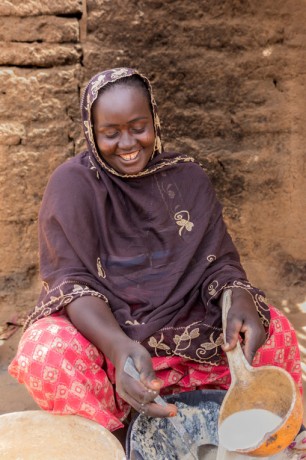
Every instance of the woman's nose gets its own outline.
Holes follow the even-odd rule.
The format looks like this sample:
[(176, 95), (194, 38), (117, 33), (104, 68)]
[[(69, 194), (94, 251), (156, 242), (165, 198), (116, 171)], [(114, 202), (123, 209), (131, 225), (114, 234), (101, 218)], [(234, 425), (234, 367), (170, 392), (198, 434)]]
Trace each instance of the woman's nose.
[(135, 141), (132, 135), (126, 130), (127, 131), (122, 131), (118, 144), (119, 148), (126, 150), (132, 150), (132, 149), (135, 145)]

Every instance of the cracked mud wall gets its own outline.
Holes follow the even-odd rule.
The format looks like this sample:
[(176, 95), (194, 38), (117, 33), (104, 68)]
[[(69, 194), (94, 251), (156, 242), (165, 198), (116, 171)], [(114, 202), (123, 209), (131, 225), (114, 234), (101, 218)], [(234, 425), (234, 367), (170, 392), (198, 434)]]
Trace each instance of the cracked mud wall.
[(251, 281), (263, 289), (275, 304), (292, 308), (305, 301), (306, 261), (306, 228), (305, 129), (306, 121), (305, 86), (306, 0), (269, 1), (169, 0), (160, 1), (78, 0), (49, 1), (45, 0), (5, 0), (0, 6), (0, 158), (1, 217), (0, 238), (1, 263), (0, 284), (0, 318), (6, 319), (13, 311), (26, 311), (34, 306), (39, 290), (37, 236), (37, 214), (43, 191), (49, 175), (58, 164), (81, 150), (84, 145), (80, 128), (79, 106), (80, 92), (89, 78), (100, 69), (122, 66), (136, 66), (152, 80), (161, 118), (165, 147), (193, 155), (200, 160), (212, 179), (224, 208), (225, 217)]

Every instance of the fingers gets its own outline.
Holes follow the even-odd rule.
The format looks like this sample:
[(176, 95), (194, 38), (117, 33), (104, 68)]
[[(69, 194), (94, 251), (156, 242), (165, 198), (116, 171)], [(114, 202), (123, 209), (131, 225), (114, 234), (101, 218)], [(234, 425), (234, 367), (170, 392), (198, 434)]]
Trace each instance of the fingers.
[(265, 340), (265, 336), (264, 331), (258, 330), (256, 327), (255, 329), (246, 324), (237, 321), (231, 324), (230, 334), (227, 334), (228, 339), (226, 343), (221, 348), (226, 352), (227, 352), (235, 348), (237, 344), (237, 341), (241, 341), (241, 333), (244, 338), (242, 345), (242, 349), (246, 359), (251, 365), (258, 348), (263, 344)]
[(256, 353), (256, 346), (254, 342), (254, 338), (252, 333), (251, 331), (247, 329), (245, 333), (245, 339), (243, 349), (244, 354), (246, 359), (249, 363), (250, 364), (252, 364), (253, 359)]
[[(138, 378), (131, 377), (128, 373), (117, 369), (117, 391), (123, 399), (138, 411), (144, 411), (143, 406), (152, 403), (157, 396), (162, 385), (161, 381), (157, 379), (153, 370), (151, 356), (147, 353), (148, 352), (139, 347), (131, 357), (134, 365), (139, 375)], [(167, 416), (170, 411), (163, 408), (162, 411), (157, 410), (159, 416)], [(154, 414), (156, 410), (153, 410)]]
[(228, 313), (226, 333), (226, 344), (222, 347), (225, 352), (229, 351), (235, 347), (238, 340), (241, 340), (241, 336), (244, 338), (243, 351), (248, 362), (251, 364), (258, 348), (265, 342), (266, 336), (264, 328), (260, 320), (256, 307), (252, 298), (250, 295), (242, 290), (236, 289), (233, 292), (233, 296), (232, 305)]
[[(130, 401), (126, 398), (132, 399), (140, 403), (144, 403), (146, 404), (153, 401), (159, 393), (158, 391), (154, 390), (145, 386), (141, 381), (138, 381), (133, 378), (127, 375), (125, 378), (124, 390), (125, 389), (124, 394), (120, 395), (128, 402)], [(139, 408), (132, 406), (137, 410)]]
[(146, 361), (139, 363), (139, 368), (135, 362), (136, 367), (138, 370), (140, 374), (140, 381), (147, 387), (153, 391), (159, 392), (163, 383), (160, 380), (156, 378), (151, 362), (151, 360), (146, 360)]
[(173, 404), (169, 404), (166, 406), (162, 406), (156, 403), (151, 403), (145, 404), (143, 403), (139, 405), (138, 411), (140, 414), (152, 417), (164, 418), (167, 417), (172, 417), (177, 415), (177, 407)]
[(243, 350), (245, 357), (250, 364), (252, 364), (253, 360), (258, 349), (265, 341), (265, 333), (263, 327), (253, 328), (251, 328), (246, 325), (244, 329), (245, 329), (245, 341), (244, 345)]
[(134, 359), (134, 363), (136, 368), (140, 375), (140, 380), (143, 385), (148, 389), (156, 393), (154, 397), (158, 394), (162, 386), (162, 382), (156, 378), (155, 373), (152, 366), (152, 362), (151, 358), (149, 359), (145, 356), (135, 356)]
[[(163, 406), (154, 402), (154, 398), (158, 395), (154, 391), (149, 389), (142, 392), (142, 396), (139, 400), (139, 396), (135, 397), (130, 394), (126, 394), (124, 398), (133, 408), (141, 414), (148, 416), (155, 417), (169, 417), (177, 415), (177, 407), (173, 404), (168, 404), (165, 406)], [(141, 385), (143, 385), (139, 382), (135, 382)]]

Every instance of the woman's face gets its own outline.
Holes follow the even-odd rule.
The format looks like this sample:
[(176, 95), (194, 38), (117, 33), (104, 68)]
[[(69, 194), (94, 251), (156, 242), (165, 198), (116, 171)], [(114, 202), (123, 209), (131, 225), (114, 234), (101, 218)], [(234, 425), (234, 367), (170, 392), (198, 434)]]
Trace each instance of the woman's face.
[(145, 168), (152, 155), (155, 141), (155, 135), (152, 116), (148, 101), (142, 89), (122, 84), (111, 87), (101, 94), (96, 101), (92, 110), (94, 134), (97, 147), (102, 158), (112, 167), (118, 172), (122, 174), (137, 174)]

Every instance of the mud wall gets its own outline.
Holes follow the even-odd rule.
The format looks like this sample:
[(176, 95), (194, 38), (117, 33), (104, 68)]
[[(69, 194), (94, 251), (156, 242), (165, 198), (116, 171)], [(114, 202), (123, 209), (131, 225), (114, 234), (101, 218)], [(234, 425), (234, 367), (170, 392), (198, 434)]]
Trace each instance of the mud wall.
[(0, 286), (0, 317), (7, 316), (9, 312), (30, 309), (35, 302), (39, 289), (36, 225), (38, 208), (47, 179), (52, 170), (67, 157), (79, 152), (83, 145), (78, 108), (81, 89), (89, 78), (100, 69), (123, 66), (135, 66), (151, 78), (159, 108), (166, 147), (191, 154), (200, 159), (213, 181), (224, 207), (225, 216), (251, 281), (264, 289), (271, 300), (279, 305), (295, 305), (305, 300), (306, 262), (305, 232), (306, 183), (304, 154), (306, 112), (304, 78), (306, 70), (305, 47), (306, 2), (295, 0), (229, 1), (209, 0), (146, 0), (142, 1), (96, 0), (26, 0), (7, 0), (0, 5), (0, 159), (1, 217), (0, 240), (1, 261)]

